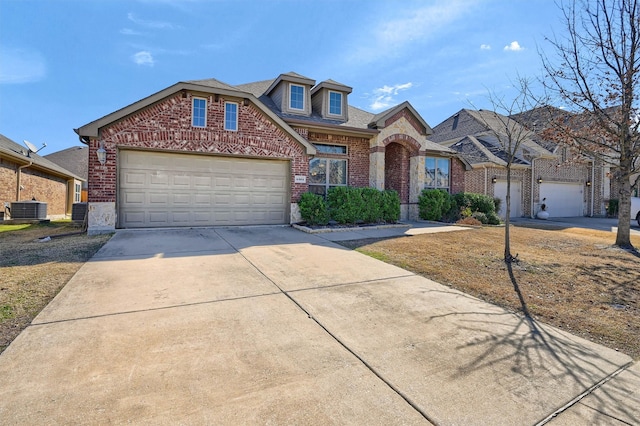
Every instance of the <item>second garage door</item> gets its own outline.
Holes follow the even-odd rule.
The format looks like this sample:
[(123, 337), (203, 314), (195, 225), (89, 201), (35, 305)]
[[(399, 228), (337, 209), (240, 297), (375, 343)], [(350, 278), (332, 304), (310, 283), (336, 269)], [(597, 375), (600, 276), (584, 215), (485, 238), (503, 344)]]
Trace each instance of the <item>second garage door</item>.
[(122, 150), (119, 155), (118, 208), (118, 222), (120, 228), (143, 227), (199, 226), (262, 224), (288, 224), (289, 196), (289, 162), (285, 161), (156, 152)]
[(575, 217), (584, 215), (583, 188), (581, 184), (565, 183), (545, 183), (540, 184), (540, 200), (546, 198), (547, 211), (550, 217)]

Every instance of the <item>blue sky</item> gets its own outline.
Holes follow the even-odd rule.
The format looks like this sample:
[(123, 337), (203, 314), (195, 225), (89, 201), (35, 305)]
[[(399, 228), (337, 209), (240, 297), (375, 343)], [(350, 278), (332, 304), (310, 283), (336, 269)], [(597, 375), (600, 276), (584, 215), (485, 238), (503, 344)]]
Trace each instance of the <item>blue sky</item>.
[(0, 133), (19, 143), (25, 139), (40, 147), (44, 141), (49, 145), (39, 153), (45, 155), (80, 143), (72, 130), (180, 81), (214, 77), (231, 85), (270, 79), (292, 70), (318, 81), (332, 79), (353, 87), (350, 104), (374, 113), (408, 100), (432, 127), (471, 103), (480, 108), (492, 108), (487, 98), (487, 89), (506, 96), (515, 91), (509, 87), (517, 75), (534, 77), (541, 74), (539, 50), (550, 48), (544, 38), (560, 30), (559, 11), (552, 0), (435, 0), (431, 1), (333, 0), (0, 0)]

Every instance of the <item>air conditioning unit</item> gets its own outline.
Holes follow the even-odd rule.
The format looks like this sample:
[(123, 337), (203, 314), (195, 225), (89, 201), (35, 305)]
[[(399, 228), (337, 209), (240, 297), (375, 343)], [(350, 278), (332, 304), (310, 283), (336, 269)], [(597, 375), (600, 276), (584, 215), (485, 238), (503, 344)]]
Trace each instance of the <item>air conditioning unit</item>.
[(43, 202), (35, 201), (24, 201), (20, 202), (11, 202), (11, 219), (46, 219), (47, 213), (47, 203)]
[(82, 202), (80, 203), (74, 203), (72, 206), (72, 221), (83, 221), (85, 217), (87, 210), (87, 204), (86, 202)]

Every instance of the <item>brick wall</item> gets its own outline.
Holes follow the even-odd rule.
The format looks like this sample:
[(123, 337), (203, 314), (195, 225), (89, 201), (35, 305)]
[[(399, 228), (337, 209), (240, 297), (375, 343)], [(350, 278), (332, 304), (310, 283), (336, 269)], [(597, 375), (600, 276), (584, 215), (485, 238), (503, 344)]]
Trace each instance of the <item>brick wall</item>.
[(0, 158), (0, 211), (4, 211), (4, 203), (7, 202), (15, 201), (16, 189), (16, 170), (17, 166), (16, 163), (11, 162), (4, 158)]
[[(355, 187), (369, 187), (369, 139), (361, 137), (338, 135), (308, 131), (308, 138), (309, 142), (314, 143), (342, 145), (346, 145), (347, 149), (348, 185)], [(321, 153), (316, 156), (330, 158), (345, 158), (345, 155), (336, 155)]]
[(24, 188), (21, 192), (21, 196), (22, 200), (30, 200), (35, 197), (37, 201), (47, 202), (47, 215), (66, 215), (67, 183), (66, 179), (49, 175), (29, 168), (23, 168), (21, 174), (21, 184)]
[[(294, 175), (308, 175), (308, 158), (304, 147), (287, 133), (276, 125), (254, 105), (250, 104), (246, 106), (238, 99), (220, 97), (216, 100), (214, 96), (206, 96), (207, 104), (206, 128), (191, 127), (191, 114), (192, 96), (180, 93), (163, 100), (102, 129), (98, 140), (92, 140), (90, 144), (89, 165), (89, 193), (88, 197), (90, 202), (112, 202), (116, 201), (117, 158), (118, 148), (142, 148), (173, 151), (287, 159), (291, 161), (291, 202), (297, 202), (301, 194), (307, 191), (309, 185), (294, 183)], [(238, 131), (224, 131), (224, 101), (238, 102)], [(105, 165), (100, 165), (95, 152), (100, 146), (101, 141), (107, 152), (107, 161)]]
[(386, 146), (385, 157), (385, 189), (391, 189), (396, 190), (399, 194), (401, 203), (409, 203), (409, 165), (410, 153), (408, 149), (397, 143), (392, 143)]
[[(65, 215), (67, 212), (66, 204), (67, 196), (67, 183), (66, 179), (50, 175), (29, 167), (21, 169), (21, 184), (22, 188), (19, 201), (25, 201), (30, 200), (35, 197), (37, 201), (47, 202), (47, 215)], [(0, 211), (4, 211), (4, 202), (16, 202), (17, 168), (17, 164), (4, 159), (0, 159)]]
[(453, 194), (465, 191), (465, 165), (460, 159), (456, 158), (451, 158), (450, 185), (450, 192)]

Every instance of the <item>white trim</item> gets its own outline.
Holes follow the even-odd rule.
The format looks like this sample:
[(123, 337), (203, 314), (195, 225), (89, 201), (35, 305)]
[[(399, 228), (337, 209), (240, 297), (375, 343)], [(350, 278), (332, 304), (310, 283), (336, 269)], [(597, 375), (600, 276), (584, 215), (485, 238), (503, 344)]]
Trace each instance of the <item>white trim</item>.
[[(191, 114), (191, 127), (202, 128), (206, 128), (207, 126), (207, 113), (208, 107), (207, 102), (207, 98), (199, 97), (195, 97), (195, 95), (192, 99), (191, 104), (192, 109)], [(194, 106), (195, 100), (201, 100), (205, 102), (204, 107), (204, 124), (203, 126), (195, 125), (194, 122), (195, 104)]]
[[(332, 90), (328, 90), (327, 105), (327, 115), (333, 116), (336, 117), (343, 117), (344, 115), (344, 94), (341, 92)], [(340, 95), (340, 112), (341, 113), (337, 114), (331, 112), (331, 94), (334, 93)]]
[[(304, 85), (292, 83), (289, 83), (288, 104), (289, 109), (295, 111), (306, 111), (306, 88)], [(294, 86), (300, 87), (303, 89), (302, 94), (303, 95), (302, 102), (302, 108), (296, 108), (291, 105), (292, 97), (292, 92), (291, 88)]]
[[(223, 126), (224, 130), (229, 131), (234, 131), (234, 132), (238, 131), (238, 126), (239, 104), (236, 102), (225, 101), (224, 104), (224, 113)], [(235, 115), (235, 128), (231, 129), (227, 127), (227, 104), (231, 104), (236, 106)]]

